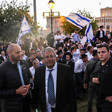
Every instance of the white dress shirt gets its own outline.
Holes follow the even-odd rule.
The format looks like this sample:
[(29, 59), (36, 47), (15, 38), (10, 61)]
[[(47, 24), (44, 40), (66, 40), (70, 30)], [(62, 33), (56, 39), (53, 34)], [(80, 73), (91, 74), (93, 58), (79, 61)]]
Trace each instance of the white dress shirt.
[(33, 78), (34, 79), (35, 72), (35, 68), (33, 66), (29, 68), (30, 71)]
[(103, 31), (100, 31), (100, 38), (103, 38)]
[(93, 58), (92, 54), (89, 53), (91, 52), (87, 52), (86, 54), (88, 58), (88, 62), (89, 61)]
[(75, 62), (75, 67), (74, 71), (75, 73), (79, 73), (83, 71), (84, 69), (84, 65), (82, 59), (79, 59), (79, 60)]
[[(47, 112), (52, 112), (51, 109), (52, 108), (56, 108), (56, 102), (54, 105), (50, 105), (48, 102), (48, 91), (47, 93), (48, 85), (48, 80), (49, 72), (49, 68), (46, 67), (45, 76), (45, 84), (46, 98), (46, 103), (47, 107), (45, 108), (47, 108)], [(55, 98), (56, 100), (56, 92), (57, 78), (57, 62), (55, 62), (55, 64), (53, 68), (52, 67), (53, 71), (51, 73), (53, 77), (54, 85), (54, 90)]]

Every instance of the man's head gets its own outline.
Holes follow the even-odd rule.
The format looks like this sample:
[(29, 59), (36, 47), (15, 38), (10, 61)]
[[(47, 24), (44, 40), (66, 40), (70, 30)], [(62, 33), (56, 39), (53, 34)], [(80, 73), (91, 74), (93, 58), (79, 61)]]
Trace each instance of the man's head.
[(43, 54), (44, 61), (47, 67), (50, 69), (54, 67), (56, 59), (56, 55), (54, 49), (50, 47), (48, 47), (44, 49)]
[(91, 55), (93, 51), (93, 47), (92, 46), (88, 46), (87, 50), (88, 48), (88, 53), (89, 51)]
[(94, 50), (92, 53), (92, 54), (94, 58), (98, 58), (97, 51), (98, 50)]
[(39, 60), (35, 59), (32, 63), (33, 63), (33, 67), (35, 68), (39, 67)]
[(69, 52), (68, 51), (65, 55), (66, 57), (66, 61), (68, 61), (72, 59), (72, 54)]
[(59, 59), (62, 59), (63, 55), (62, 50), (59, 50), (57, 53)]
[(36, 57), (38, 58), (42, 58), (42, 54), (40, 50), (37, 50), (36, 53)]
[(105, 63), (107, 62), (110, 57), (110, 53), (108, 44), (104, 43), (97, 46), (97, 48), (98, 56), (101, 61)]
[(5, 56), (5, 51), (3, 49), (1, 52), (2, 57), (3, 56)]
[(85, 53), (84, 49), (81, 49), (80, 51), (80, 55), (81, 57), (84, 53), (85, 55)]
[(75, 29), (74, 32), (77, 33), (77, 29)]
[(104, 29), (103, 28), (103, 26), (100, 26), (100, 30)]
[(84, 63), (87, 63), (88, 62), (88, 58), (86, 54), (83, 54), (81, 57)]
[(7, 49), (7, 52), (9, 56), (9, 60), (14, 63), (15, 63), (21, 60), (21, 47), (18, 45), (13, 43), (9, 45)]

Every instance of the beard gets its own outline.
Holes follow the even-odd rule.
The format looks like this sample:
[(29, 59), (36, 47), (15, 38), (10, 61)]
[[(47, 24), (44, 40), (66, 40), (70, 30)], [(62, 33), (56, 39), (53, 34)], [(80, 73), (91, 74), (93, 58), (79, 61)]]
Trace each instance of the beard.
[(16, 57), (13, 55), (11, 55), (12, 60), (16, 62), (20, 61), (20, 56)]

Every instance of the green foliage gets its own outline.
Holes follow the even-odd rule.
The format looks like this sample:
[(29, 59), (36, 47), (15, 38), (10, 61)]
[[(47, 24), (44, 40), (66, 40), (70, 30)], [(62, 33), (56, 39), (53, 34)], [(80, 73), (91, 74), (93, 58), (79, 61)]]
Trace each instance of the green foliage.
[[(62, 28), (64, 33), (66, 34), (70, 34), (74, 32), (74, 29), (78, 29), (80, 35), (84, 35), (85, 33), (85, 31), (86, 27), (82, 28), (84, 29), (79, 29), (79, 28), (70, 23), (65, 20), (63, 23)], [(91, 19), (91, 24), (93, 31), (97, 29), (98, 28), (97, 21), (94, 20), (94, 17), (90, 16), (92, 15), (84, 9), (83, 11), (79, 10), (76, 12), (85, 17), (87, 17)]]
[[(26, 0), (26, 2), (24, 5), (23, 2), (22, 2), (18, 4), (17, 5), (17, 0), (13, 0), (9, 3), (6, 1), (2, 2), (2, 4), (0, 6), (0, 40), (4, 41), (8, 41), (15, 42), (18, 36), (21, 24), (23, 17), (23, 15), (25, 15), (28, 21), (28, 22), (32, 29), (34, 29), (32, 28), (36, 26), (35, 25), (33, 21), (33, 19), (30, 15), (29, 13), (29, 9), (31, 5), (32, 4), (28, 4)], [(38, 28), (36, 23), (36, 25), (37, 30), (36, 28), (37, 31)], [(31, 31), (34, 32), (35, 32), (35, 30)]]

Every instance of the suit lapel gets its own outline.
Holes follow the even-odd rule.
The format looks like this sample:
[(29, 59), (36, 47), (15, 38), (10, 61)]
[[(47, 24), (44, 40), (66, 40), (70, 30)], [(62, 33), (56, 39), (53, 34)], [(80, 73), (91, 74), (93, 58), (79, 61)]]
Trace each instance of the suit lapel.
[(46, 98), (45, 85), (45, 71), (46, 67), (44, 65), (42, 72), (43, 73), (39, 75), (41, 75), (41, 83), (42, 93), (44, 104), (45, 107), (46, 103)]
[[(61, 77), (60, 73), (61, 75), (60, 64), (57, 64), (57, 81), (56, 94), (56, 104), (58, 104), (57, 101), (58, 103), (58, 96), (60, 87)], [(57, 106), (58, 105), (56, 105), (56, 106)]]

